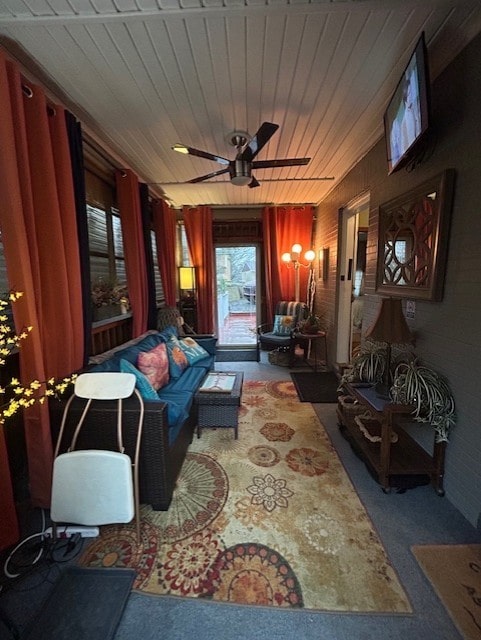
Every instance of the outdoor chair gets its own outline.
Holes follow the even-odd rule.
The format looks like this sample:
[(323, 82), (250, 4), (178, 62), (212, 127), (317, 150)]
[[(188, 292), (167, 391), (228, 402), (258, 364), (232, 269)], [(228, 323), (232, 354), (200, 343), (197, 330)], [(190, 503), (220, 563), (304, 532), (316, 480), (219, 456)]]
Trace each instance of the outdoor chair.
[(257, 327), (257, 361), (260, 361), (260, 350), (268, 351), (284, 348), (289, 354), (289, 362), (291, 366), (294, 362), (295, 354), (295, 334), (300, 322), (306, 318), (308, 314), (308, 308), (306, 303), (290, 301), (281, 301), (276, 304), (274, 315), (274, 322), (269, 324), (263, 324)]

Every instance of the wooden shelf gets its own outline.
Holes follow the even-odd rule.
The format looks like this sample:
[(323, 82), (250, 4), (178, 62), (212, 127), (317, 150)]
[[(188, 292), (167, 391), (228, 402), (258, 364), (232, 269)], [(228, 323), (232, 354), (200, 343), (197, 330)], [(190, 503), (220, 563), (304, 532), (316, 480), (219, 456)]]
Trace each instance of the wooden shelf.
[[(346, 438), (376, 476), (384, 491), (389, 491), (393, 486), (400, 485), (400, 478), (412, 476), (410, 486), (431, 483), (438, 495), (444, 495), (443, 483), (445, 443), (433, 443), (433, 454), (431, 455), (404, 430), (403, 425), (411, 412), (412, 408), (404, 405), (394, 405), (390, 401), (377, 397), (373, 388), (359, 388), (348, 384), (344, 387), (373, 418), (372, 424), (377, 425), (376, 435), (380, 436), (381, 442), (371, 442), (361, 431), (353, 413), (344, 410), (340, 403), (337, 412), (340, 428)], [(397, 437), (397, 441), (391, 442), (393, 433)]]

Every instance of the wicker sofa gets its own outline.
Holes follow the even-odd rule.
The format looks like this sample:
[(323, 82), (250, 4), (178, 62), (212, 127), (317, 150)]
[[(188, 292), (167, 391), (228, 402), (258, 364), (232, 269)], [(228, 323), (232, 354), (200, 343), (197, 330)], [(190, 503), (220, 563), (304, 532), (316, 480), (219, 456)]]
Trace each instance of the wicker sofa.
[[(175, 484), (192, 437), (196, 421), (194, 396), (207, 371), (213, 368), (215, 358), (216, 340), (214, 336), (196, 336), (194, 340), (209, 353), (202, 360), (187, 368), (179, 378), (172, 379), (158, 391), (158, 399), (144, 399), (145, 412), (139, 464), (140, 502), (151, 505), (154, 510), (167, 510), (170, 504)], [(95, 448), (116, 450), (117, 403), (113, 401), (96, 401), (90, 409), (77, 441), (77, 449)], [(88, 366), (87, 371), (119, 371), (121, 359), (135, 365), (139, 353), (149, 351), (173, 334), (178, 335), (178, 327), (170, 326), (161, 331), (150, 331), (136, 339), (111, 351), (102, 358), (97, 358)], [(137, 399), (133, 396), (123, 402), (123, 428), (125, 452), (133, 457), (137, 429), (139, 404)], [(71, 441), (74, 429), (79, 420), (85, 401), (76, 398), (70, 407), (59, 453), (66, 451)], [(52, 401), (50, 405), (52, 436), (56, 443), (66, 399)]]

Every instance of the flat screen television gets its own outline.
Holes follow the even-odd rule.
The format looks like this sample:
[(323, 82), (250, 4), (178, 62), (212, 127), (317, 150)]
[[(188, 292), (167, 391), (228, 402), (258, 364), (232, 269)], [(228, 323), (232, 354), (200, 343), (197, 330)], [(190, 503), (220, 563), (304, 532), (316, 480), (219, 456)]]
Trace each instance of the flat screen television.
[(430, 92), (428, 62), (424, 31), (420, 37), (384, 114), (384, 128), (387, 152), (388, 166), (388, 173), (390, 174), (404, 166), (412, 160), (430, 125)]

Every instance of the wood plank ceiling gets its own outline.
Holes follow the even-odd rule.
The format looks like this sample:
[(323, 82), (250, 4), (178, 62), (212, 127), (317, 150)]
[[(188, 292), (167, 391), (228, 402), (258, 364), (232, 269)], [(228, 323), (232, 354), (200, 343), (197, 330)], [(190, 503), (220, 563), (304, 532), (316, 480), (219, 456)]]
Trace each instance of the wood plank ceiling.
[[(105, 142), (111, 150), (174, 206), (208, 204), (224, 207), (249, 207), (272, 203), (318, 203), (382, 135), (383, 112), (420, 33), (425, 30), (433, 79), (481, 28), (481, 3), (477, 0), (461, 2), (445, 0), (179, 0), (0, 0), (0, 43), (38, 77), (79, 117), (87, 130)], [(308, 166), (257, 170), (260, 188), (234, 187), (225, 175), (195, 184), (185, 184), (187, 180), (223, 168), (213, 161), (174, 153), (170, 146), (179, 142), (231, 159), (236, 149), (227, 142), (228, 133), (240, 129), (253, 135), (264, 120), (281, 125), (257, 159), (310, 156)]]

